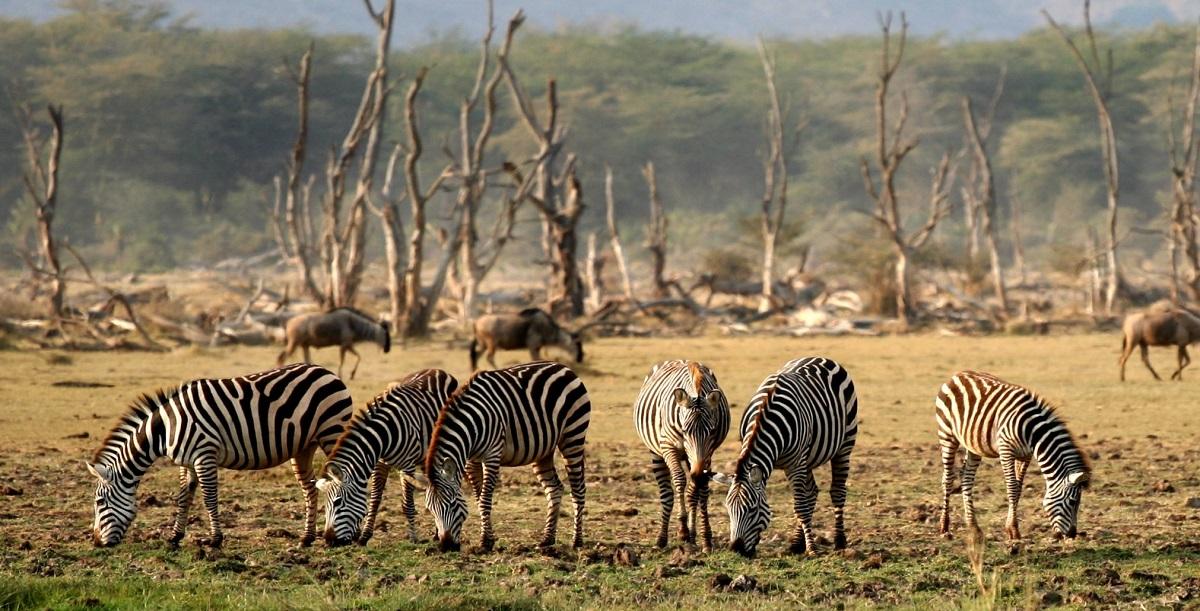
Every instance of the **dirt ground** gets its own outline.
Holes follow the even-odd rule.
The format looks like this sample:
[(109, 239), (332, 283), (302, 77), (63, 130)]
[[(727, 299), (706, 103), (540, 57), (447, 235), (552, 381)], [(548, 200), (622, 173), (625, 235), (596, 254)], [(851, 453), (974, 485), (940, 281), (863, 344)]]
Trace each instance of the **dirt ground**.
[[(188, 543), (174, 552), (162, 541), (171, 515), (176, 471), (161, 462), (140, 486), (140, 512), (124, 545), (99, 551), (90, 542), (92, 479), (82, 465), (136, 394), (191, 378), (234, 375), (271, 367), (277, 348), (186, 349), (167, 354), (0, 351), (0, 496), (0, 608), (264, 606), (278, 608), (445, 608), (915, 606), (1111, 606), (1198, 607), (1200, 599), (1200, 414), (1194, 398), (1200, 371), (1186, 373), (1184, 383), (1154, 382), (1139, 362), (1130, 362), (1128, 383), (1117, 382), (1117, 335), (1044, 337), (731, 338), (607, 339), (588, 345), (588, 361), (578, 368), (595, 405), (589, 434), (586, 545), (579, 552), (563, 545), (547, 555), (534, 548), (546, 506), (531, 468), (506, 469), (496, 499), (498, 549), (491, 553), (438, 554), (430, 543), (407, 543), (395, 479), (383, 506), (378, 534), (367, 547), (296, 549), (304, 504), (289, 469), (221, 473), (221, 504), (227, 542), (219, 553), (195, 545), (207, 519), (194, 508)], [(745, 560), (724, 549), (708, 555), (674, 541), (667, 551), (651, 548), (658, 514), (656, 486), (647, 471), (647, 453), (634, 434), (630, 404), (651, 364), (663, 359), (689, 356), (712, 366), (731, 400), (735, 422), (759, 380), (790, 358), (814, 353), (838, 359), (851, 371), (860, 395), (862, 426), (852, 464), (847, 519), (851, 550), (837, 554), (825, 543), (814, 558), (789, 557), (785, 537), (791, 525), (790, 493), (779, 473), (769, 487), (775, 517), (756, 560)], [(983, 463), (976, 502), (988, 540), (982, 570), (982, 589), (968, 563), (963, 537), (943, 541), (935, 532), (940, 474), (932, 402), (938, 387), (954, 370), (978, 368), (1033, 388), (1057, 404), (1094, 464), (1093, 485), (1084, 498), (1078, 540), (1053, 542), (1039, 506), (1044, 481), (1031, 471), (1020, 510), (1026, 540), (1015, 554), (1003, 542), (1003, 481), (996, 463)], [(359, 405), (413, 368), (440, 367), (466, 377), (466, 348), (431, 342), (383, 354), (367, 345), (357, 379), (348, 383)], [(713, 492), (713, 527), (719, 542), (729, 534), (721, 489)], [(729, 470), (739, 445), (735, 429), (717, 454), (716, 467)], [(827, 494), (822, 494), (816, 510), (819, 530), (831, 526)], [(1165, 349), (1152, 354), (1161, 375), (1175, 359)], [(473, 507), (464, 550), (479, 538)], [(336, 368), (336, 350), (316, 351), (319, 362)], [(558, 541), (569, 541), (569, 520), (563, 520)], [(421, 532), (432, 533), (432, 520), (420, 514)], [(816, 476), (824, 492), (828, 486), (827, 467)], [(523, 355), (508, 352), (500, 363), (516, 363)], [(961, 525), (961, 503), (953, 503), (955, 526)]]

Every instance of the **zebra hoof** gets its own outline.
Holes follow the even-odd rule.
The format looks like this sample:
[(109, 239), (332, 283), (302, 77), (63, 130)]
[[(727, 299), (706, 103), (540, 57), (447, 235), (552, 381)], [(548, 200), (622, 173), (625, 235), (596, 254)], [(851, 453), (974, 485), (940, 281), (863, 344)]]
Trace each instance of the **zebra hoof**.
[(198, 544), (204, 547), (208, 547), (216, 550), (221, 548), (223, 543), (223, 535), (217, 535), (212, 537), (199, 539)]
[(180, 544), (184, 537), (184, 535), (180, 534), (178, 535), (174, 535), (167, 539), (166, 543), (169, 549), (173, 550), (177, 550), (180, 548)]
[(668, 545), (668, 538), (665, 536), (661, 536), (656, 540), (655, 547), (659, 549), (665, 549)]
[(493, 551), (496, 541), (495, 537), (487, 537), (482, 539), (480, 547), (480, 550), (485, 553)]
[(844, 550), (847, 546), (847, 536), (843, 533), (839, 533), (835, 535), (834, 542), (834, 550)]
[(573, 540), (572, 544), (572, 548), (575, 549), (579, 549), (583, 547), (583, 539), (581, 538), (577, 538)]
[(945, 540), (951, 540), (954, 538), (952, 533), (947, 530), (945, 530), (940, 533), (941, 538)]
[(315, 539), (315, 536), (308, 536), (306, 535), (299, 540), (298, 547), (302, 548), (306, 548), (311, 547)]
[(790, 545), (788, 550), (790, 554), (797, 555), (805, 555), (807, 552), (807, 547), (804, 541), (793, 543)]
[(354, 542), (359, 546), (366, 546), (369, 541), (371, 537), (369, 536), (361, 536)]

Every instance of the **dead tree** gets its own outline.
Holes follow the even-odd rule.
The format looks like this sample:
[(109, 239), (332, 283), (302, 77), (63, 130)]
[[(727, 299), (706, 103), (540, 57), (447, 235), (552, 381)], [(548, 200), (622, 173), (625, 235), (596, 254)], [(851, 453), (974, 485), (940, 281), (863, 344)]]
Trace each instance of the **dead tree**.
[(1090, 58), (1085, 56), (1070, 36), (1044, 9), (1042, 13), (1049, 24), (1059, 35), (1079, 67), (1096, 107), (1107, 192), (1108, 222), (1108, 241), (1105, 254), (1107, 265), (1104, 306), (1107, 314), (1113, 314), (1117, 295), (1124, 288), (1119, 266), (1117, 251), (1118, 244), (1117, 229), (1119, 198), (1119, 165), (1116, 133), (1109, 109), (1109, 101), (1112, 95), (1113, 77), (1113, 58), (1112, 49), (1108, 48), (1105, 60), (1101, 59), (1090, 18), (1090, 0), (1084, 0), (1084, 14), (1085, 34)]
[(620, 240), (618, 227), (615, 218), (615, 203), (613, 193), (613, 178), (611, 167), (606, 165), (605, 170), (606, 219), (609, 236), (609, 242), (622, 278), (623, 286), (626, 299), (633, 301), (634, 297), (633, 285), (626, 262)]
[(1025, 258), (1021, 228), (1021, 205), (1020, 200), (1014, 192), (1009, 194), (1010, 209), (1009, 223), (1013, 248), (1013, 265), (1018, 275), (1018, 286), (1024, 285), (1027, 279)]
[(919, 144), (916, 139), (904, 139), (903, 132), (908, 114), (907, 96), (902, 93), (898, 117), (894, 125), (890, 125), (887, 117), (889, 86), (903, 58), (908, 26), (904, 13), (901, 13), (901, 27), (898, 43), (893, 57), (891, 34), (892, 15), (888, 14), (879, 18), (882, 35), (881, 53), (875, 93), (876, 142), (875, 159), (879, 174), (878, 184), (865, 155), (859, 162), (867, 194), (875, 204), (875, 210), (870, 214), (886, 232), (893, 248), (897, 316), (906, 328), (916, 314), (910, 291), (911, 266), (910, 260), (915, 251), (925, 244), (938, 224), (950, 211), (948, 192), (953, 183), (949, 154), (944, 155), (934, 171), (931, 188), (929, 215), (924, 225), (914, 232), (908, 233), (903, 226), (903, 216), (898, 202), (895, 178), (902, 161)]
[(603, 273), (604, 259), (597, 253), (596, 238), (596, 233), (591, 231), (588, 235), (586, 261), (584, 270), (587, 294), (587, 307), (594, 312), (600, 308), (603, 290)]
[(764, 191), (761, 208), (761, 229), (763, 241), (763, 261), (761, 273), (762, 293), (759, 310), (765, 312), (774, 307), (774, 273), (778, 234), (783, 224), (786, 207), (789, 176), (788, 171), (788, 159), (798, 140), (800, 129), (796, 130), (790, 142), (786, 142), (784, 126), (785, 113), (776, 84), (775, 58), (769, 55), (761, 37), (758, 41), (758, 52), (764, 71), (769, 103), (766, 124), (766, 152), (764, 156)]
[(1002, 318), (1006, 318), (1009, 312), (1006, 288), (992, 219), (995, 215), (996, 206), (995, 190), (990, 159), (986, 147), (986, 140), (977, 124), (970, 98), (965, 96), (961, 99), (965, 130), (973, 152), (972, 173), (978, 177), (977, 182), (964, 187), (967, 205), (975, 207), (978, 211), (983, 235), (989, 251), (994, 290), (999, 303)]
[(664, 278), (666, 262), (668, 237), (668, 222), (658, 190), (655, 169), (653, 162), (647, 162), (643, 168), (643, 175), (648, 185), (650, 214), (646, 234), (645, 244), (651, 255), (653, 296), (657, 299), (663, 299), (669, 296), (670, 283)]
[(562, 149), (567, 128), (560, 123), (556, 81), (552, 78), (547, 82), (545, 116), (539, 117), (528, 94), (522, 86), (509, 61), (509, 51), (514, 33), (524, 21), (524, 13), (519, 10), (510, 22), (507, 38), (498, 57), (498, 63), (509, 85), (509, 89), (519, 114), (538, 147), (534, 160), (536, 184), (527, 198), (540, 210), (543, 228), (543, 248), (548, 257), (551, 270), (551, 282), (547, 303), (553, 311), (562, 303), (572, 317), (584, 314), (584, 289), (575, 255), (577, 245), (576, 226), (584, 208), (581, 185), (576, 175), (574, 157), (569, 155), (562, 165), (562, 169), (557, 169), (556, 159)]
[(1181, 246), (1189, 267), (1185, 282), (1193, 300), (1200, 300), (1200, 246), (1197, 242), (1196, 197), (1195, 177), (1197, 170), (1198, 146), (1196, 132), (1196, 118), (1197, 106), (1200, 101), (1200, 25), (1196, 30), (1188, 93), (1180, 118), (1178, 140), (1174, 131), (1174, 121), (1175, 109), (1170, 95), (1168, 95), (1168, 114), (1172, 123), (1167, 132), (1172, 176), (1172, 206), (1169, 248), (1172, 278), (1172, 298), (1176, 303), (1180, 302), (1179, 288), (1180, 278), (1178, 262), (1178, 251)]
[[(27, 107), (19, 108), (22, 131), (27, 157), (28, 169), (22, 176), (26, 190), (33, 203), (38, 232), (39, 253), (50, 285), (48, 304), (48, 315), (53, 320), (60, 320), (63, 314), (64, 294), (66, 285), (53, 230), (53, 225), (57, 204), (58, 174), (62, 149), (64, 124), (62, 106), (49, 105), (47, 109), (52, 131), (45, 143), (33, 124), (32, 113)], [(30, 259), (30, 264), (36, 280), (38, 270)], [(42, 152), (48, 142), (49, 153)]]
[[(970, 267), (974, 266), (978, 256), (981, 215), (979, 208), (982, 204), (982, 199), (973, 196), (968, 186), (979, 184), (980, 180), (978, 163), (970, 163), (966, 183), (963, 188), (963, 208), (966, 233), (966, 264)], [(995, 89), (982, 117), (977, 120), (978, 130), (981, 139), (986, 142), (989, 137), (998, 103), (1003, 93), (1007, 72), (1007, 66), (1003, 65)], [(965, 157), (974, 149), (969, 133), (964, 136), (964, 145), (958, 156)]]

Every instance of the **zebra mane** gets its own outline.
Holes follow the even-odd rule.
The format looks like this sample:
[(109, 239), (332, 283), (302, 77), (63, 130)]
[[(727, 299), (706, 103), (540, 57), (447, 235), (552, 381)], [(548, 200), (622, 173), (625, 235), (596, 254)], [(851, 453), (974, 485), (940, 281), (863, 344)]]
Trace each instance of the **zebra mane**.
[(163, 389), (159, 389), (150, 393), (145, 393), (139, 396), (120, 417), (101, 445), (93, 455), (92, 462), (101, 463), (104, 457), (113, 455), (116, 448), (127, 440), (136, 431), (139, 426), (164, 404), (179, 391), (173, 391), (169, 393)]
[(319, 474), (320, 477), (324, 477), (328, 466), (332, 460), (337, 456), (344, 443), (349, 437), (355, 431), (367, 420), (376, 413), (389, 391), (386, 391), (377, 395), (369, 401), (364, 409), (355, 411), (350, 420), (330, 451), (327, 455), (327, 459)]
[(429, 446), (424, 463), (424, 469), (427, 477), (431, 476), (434, 457), (441, 435), (442, 429), (448, 414), (458, 402), (460, 398), (483, 371), (477, 371), (471, 375), (469, 379), (455, 390), (446, 400), (440, 411), (431, 433)]
[(743, 442), (741, 451), (738, 457), (735, 469), (735, 474), (740, 474), (752, 453), (755, 443), (761, 427), (762, 421), (769, 407), (777, 388), (778, 378), (776, 382), (767, 390), (760, 407), (751, 423), (750, 427)]
[(704, 378), (704, 373), (699, 363), (689, 360), (688, 365), (694, 383), (694, 387), (698, 397), (702, 397), (703, 395), (702, 386)]
[(1005, 385), (1018, 388), (1027, 394), (1036, 405), (1043, 409), (1056, 421), (1060, 424), (1068, 437), (1086, 472), (1090, 474), (1093, 471), (1089, 456), (1082, 449), (1075, 436), (1067, 426), (1067, 420), (1059, 409), (1057, 405), (1033, 390), (1026, 387), (1005, 381), (990, 373), (975, 371), (968, 371), (964, 373), (987, 379), (1001, 385)]

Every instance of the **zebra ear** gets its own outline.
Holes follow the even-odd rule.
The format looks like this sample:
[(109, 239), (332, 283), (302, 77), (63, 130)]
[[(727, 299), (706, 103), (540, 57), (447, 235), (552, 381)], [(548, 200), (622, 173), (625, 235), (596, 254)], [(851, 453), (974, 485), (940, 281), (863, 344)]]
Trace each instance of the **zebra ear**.
[(105, 482), (110, 481), (111, 475), (109, 469), (105, 466), (85, 461), (85, 465), (90, 473), (99, 479)]
[(325, 470), (325, 474), (328, 479), (334, 481), (341, 481), (344, 479), (342, 470), (339, 466), (333, 463), (327, 463)]
[(316, 480), (315, 485), (318, 490), (322, 492), (326, 492), (328, 488), (332, 485), (332, 481), (328, 477), (323, 477)]
[(710, 408), (714, 408), (720, 401), (724, 396), (722, 391), (718, 389), (710, 391), (705, 398), (706, 402)]
[(711, 479), (719, 484), (726, 485), (732, 485), (734, 481), (734, 478), (727, 474), (719, 472), (712, 472), (711, 475)]
[(447, 479), (451, 479), (455, 476), (454, 467), (448, 459), (442, 459), (436, 467), (440, 475), (441, 475)]
[(425, 477), (419, 474), (415, 474), (411, 475), (407, 474), (403, 474), (403, 480), (418, 490), (426, 490), (429, 486), (429, 480)]
[(673, 397), (678, 407), (686, 407), (690, 404), (691, 400), (686, 390), (682, 388), (676, 388), (673, 392)]
[(1069, 474), (1067, 480), (1069, 484), (1075, 486), (1086, 487), (1090, 480), (1090, 475), (1086, 472), (1081, 471)]

